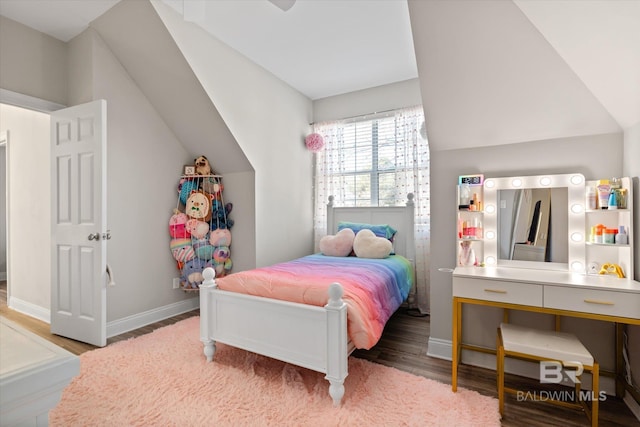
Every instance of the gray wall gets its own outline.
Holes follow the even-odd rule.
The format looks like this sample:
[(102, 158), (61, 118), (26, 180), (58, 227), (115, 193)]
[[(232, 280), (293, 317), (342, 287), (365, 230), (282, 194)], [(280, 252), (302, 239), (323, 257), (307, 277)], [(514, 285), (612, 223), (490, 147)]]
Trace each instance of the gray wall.
[[(53, 57), (42, 52), (40, 41), (43, 37), (35, 31), (3, 20), (1, 75), (15, 76), (19, 84), (7, 79), (5, 89), (68, 105), (99, 99), (107, 100), (108, 140), (108, 223), (113, 235), (108, 247), (108, 262), (113, 270), (117, 286), (108, 289), (107, 323), (120, 331), (149, 317), (175, 314), (175, 310), (197, 306), (197, 296), (172, 289), (172, 278), (178, 275), (169, 250), (168, 219), (177, 201), (177, 182), (184, 164), (190, 164), (198, 153), (189, 153), (164, 119), (95, 30), (90, 28), (67, 44), (52, 43), (61, 53)], [(232, 257), (236, 271), (308, 254), (312, 251), (312, 154), (304, 148), (304, 137), (308, 131), (311, 114), (311, 101), (259, 67), (214, 40), (205, 41), (204, 45), (217, 50), (214, 56), (227, 64), (234, 64), (221, 76), (210, 71), (202, 76), (210, 85), (209, 90), (220, 86), (218, 102), (224, 103), (224, 116), (256, 169), (225, 174), (225, 200), (234, 203), (232, 216), (236, 223), (233, 230)], [(12, 268), (11, 274), (16, 273), (15, 287), (26, 292), (19, 297), (32, 307), (28, 310), (42, 319), (49, 308), (49, 285), (50, 267), (47, 261), (37, 272), (42, 276), (32, 282), (38, 289), (21, 288), (20, 271), (29, 274), (28, 268)], [(35, 81), (45, 76), (33, 77), (24, 71), (24, 81), (18, 80), (23, 68), (39, 62), (39, 70), (60, 67), (60, 57), (65, 58), (63, 75), (41, 87)], [(11, 255), (16, 259), (31, 259), (23, 250)], [(215, 162), (224, 162), (224, 152), (214, 152)], [(51, 94), (48, 87), (65, 88), (62, 94)], [(21, 54), (31, 58), (28, 63), (16, 59)], [(49, 227), (49, 218), (42, 216), (42, 226)], [(48, 138), (43, 138), (44, 149), (41, 153), (47, 153)], [(16, 160), (16, 164), (26, 164), (27, 156)], [(69, 81), (74, 81), (67, 93), (67, 68)], [(50, 233), (46, 229), (42, 237), (47, 240)], [(204, 56), (212, 56), (212, 49)], [(20, 235), (20, 229), (11, 235)]]
[(65, 43), (0, 15), (0, 55), (2, 59), (0, 63), (0, 88), (43, 99), (60, 104), (66, 104), (67, 96), (67, 48)]

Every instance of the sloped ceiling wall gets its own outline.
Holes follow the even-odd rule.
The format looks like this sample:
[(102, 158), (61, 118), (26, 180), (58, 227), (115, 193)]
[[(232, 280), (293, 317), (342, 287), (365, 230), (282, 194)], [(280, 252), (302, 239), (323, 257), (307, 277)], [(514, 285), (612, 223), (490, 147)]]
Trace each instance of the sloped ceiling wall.
[(464, 1), (411, 1), (409, 8), (430, 144), (432, 150), (440, 150), (488, 146), (574, 136), (622, 132), (622, 127), (549, 43), (515, 3), (501, 0), (476, 2)]
[(252, 167), (238, 144), (208, 96), (151, 4), (147, 1), (123, 0), (93, 22), (92, 26), (100, 35), (142, 91), (188, 151), (196, 157), (202, 153), (225, 152), (225, 163), (216, 164), (216, 172), (224, 174), (229, 173), (251, 171)]

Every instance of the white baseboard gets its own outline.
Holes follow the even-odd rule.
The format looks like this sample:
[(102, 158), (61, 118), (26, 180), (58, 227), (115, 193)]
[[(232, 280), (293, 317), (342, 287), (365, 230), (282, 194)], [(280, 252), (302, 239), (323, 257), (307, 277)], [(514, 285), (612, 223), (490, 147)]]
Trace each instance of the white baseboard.
[(428, 341), (427, 355), (433, 357), (437, 358), (452, 361), (452, 344), (451, 340), (446, 340), (435, 338), (430, 337)]
[(162, 320), (197, 309), (199, 306), (199, 298), (192, 298), (140, 313), (107, 323), (107, 338), (119, 335)]
[(7, 279), (7, 272), (0, 272), (0, 281), (6, 281)]
[(36, 305), (32, 303), (21, 300), (15, 297), (10, 297), (7, 304), (9, 308), (37, 319), (49, 324), (50, 324), (50, 310)]
[(623, 400), (627, 406), (639, 421), (640, 421), (640, 404), (632, 397), (630, 393), (625, 392), (625, 396), (624, 396)]
[[(199, 307), (199, 298), (196, 297), (171, 304), (114, 321), (107, 323), (106, 328), (108, 338), (137, 329), (144, 326), (181, 314), (191, 311)], [(8, 302), (8, 307), (19, 312), (35, 318), (49, 324), (51, 323), (50, 310), (16, 298), (12, 296)]]

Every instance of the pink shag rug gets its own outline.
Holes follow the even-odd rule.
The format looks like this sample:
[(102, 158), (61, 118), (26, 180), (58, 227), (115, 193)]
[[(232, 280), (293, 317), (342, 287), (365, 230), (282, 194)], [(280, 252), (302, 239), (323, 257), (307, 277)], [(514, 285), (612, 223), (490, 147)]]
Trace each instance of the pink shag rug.
[(497, 400), (464, 388), (453, 394), (449, 385), (353, 357), (349, 358), (349, 374), (345, 382), (345, 392), (341, 407), (335, 408), (328, 393), (328, 383), (322, 374), (218, 343), (213, 363), (205, 362), (199, 337), (199, 317), (193, 317), (137, 338), (120, 342), (81, 355), (81, 372), (64, 391), (60, 403), (50, 413), (50, 426), (282, 426), (286, 425), (303, 426), (489, 426), (500, 426)]

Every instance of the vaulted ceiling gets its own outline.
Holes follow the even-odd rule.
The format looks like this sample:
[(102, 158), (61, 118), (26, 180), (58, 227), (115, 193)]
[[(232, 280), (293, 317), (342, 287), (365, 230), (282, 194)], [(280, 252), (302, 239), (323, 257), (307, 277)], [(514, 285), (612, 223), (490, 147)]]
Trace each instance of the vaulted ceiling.
[[(419, 77), (431, 145), (436, 149), (460, 148), (580, 135), (620, 132), (640, 121), (640, 2), (624, 0), (577, 1), (573, 0), (483, 0), (479, 1), (363, 0), (353, 1), (297, 0), (289, 10), (283, 11), (266, 0), (237, 1), (229, 0), (162, 0), (183, 15), (312, 99), (339, 94)], [(66, 41), (83, 30), (97, 17), (116, 4), (119, 0), (29, 0), (0, 0), (0, 14)]]

